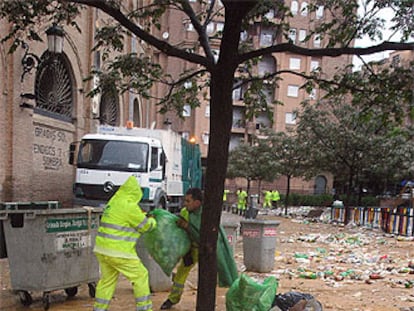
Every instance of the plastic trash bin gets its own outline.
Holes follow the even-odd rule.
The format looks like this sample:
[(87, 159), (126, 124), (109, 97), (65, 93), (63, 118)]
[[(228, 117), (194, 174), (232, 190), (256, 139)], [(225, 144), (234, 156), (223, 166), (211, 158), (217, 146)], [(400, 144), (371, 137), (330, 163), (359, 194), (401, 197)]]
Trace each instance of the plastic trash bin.
[(239, 224), (234, 222), (225, 222), (221, 224), (226, 234), (228, 242), (232, 249), (234, 255), (237, 241), (239, 226)]
[(32, 302), (31, 291), (43, 291), (43, 304), (46, 311), (49, 307), (50, 301), (50, 291), (64, 289), (69, 297), (77, 295), (78, 286), (82, 283), (87, 283), (89, 287), (89, 293), (91, 297), (95, 296), (96, 282), (99, 278), (99, 267), (93, 251), (93, 246), (99, 223), (100, 216), (102, 209), (95, 208), (47, 209), (13, 209), (0, 210), (0, 219), (3, 224), (10, 271), (10, 279), (12, 287), (18, 294), (22, 304), (28, 307)]
[(260, 273), (265, 272), (269, 272), (273, 270), (275, 261), (274, 257), (276, 245), (276, 229), (280, 222), (272, 220), (251, 220), (247, 219), (241, 221), (241, 232), (243, 239), (243, 247), (244, 265), (246, 266), (246, 270)]
[(152, 258), (144, 244), (143, 240), (139, 239), (136, 246), (136, 250), (139, 257), (144, 265), (148, 269), (150, 288), (152, 292), (160, 292), (169, 291), (172, 286), (172, 281), (170, 277), (164, 273), (164, 272), (154, 259)]

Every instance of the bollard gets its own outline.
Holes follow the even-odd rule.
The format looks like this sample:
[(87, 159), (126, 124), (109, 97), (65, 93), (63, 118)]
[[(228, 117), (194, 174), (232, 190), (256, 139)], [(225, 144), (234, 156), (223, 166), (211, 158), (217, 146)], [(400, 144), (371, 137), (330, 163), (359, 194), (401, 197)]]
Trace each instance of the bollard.
[(246, 270), (256, 272), (269, 272), (273, 270), (275, 261), (274, 258), (276, 243), (276, 229), (280, 222), (272, 220), (242, 220), (241, 223), (242, 229), (243, 243), (244, 265), (246, 266)]

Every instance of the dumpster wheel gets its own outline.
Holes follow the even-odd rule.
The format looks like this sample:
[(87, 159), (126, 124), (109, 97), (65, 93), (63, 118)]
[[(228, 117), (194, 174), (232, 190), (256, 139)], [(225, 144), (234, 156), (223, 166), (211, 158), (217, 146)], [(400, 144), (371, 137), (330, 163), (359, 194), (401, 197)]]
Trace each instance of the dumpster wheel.
[(32, 304), (33, 300), (29, 292), (25, 291), (18, 291), (18, 295), (21, 303), (22, 303), (23, 306), (30, 306)]
[(90, 283), (88, 283), (89, 292), (89, 296), (92, 298), (95, 298), (96, 290), (96, 283), (92, 282)]
[(50, 299), (51, 301), (50, 293), (48, 292), (44, 292), (43, 295), (42, 299), (43, 305), (44, 310), (48, 310), (50, 306)]
[(64, 289), (64, 290), (68, 297), (72, 297), (76, 296), (76, 295), (78, 292), (78, 287), (72, 287), (68, 288)]

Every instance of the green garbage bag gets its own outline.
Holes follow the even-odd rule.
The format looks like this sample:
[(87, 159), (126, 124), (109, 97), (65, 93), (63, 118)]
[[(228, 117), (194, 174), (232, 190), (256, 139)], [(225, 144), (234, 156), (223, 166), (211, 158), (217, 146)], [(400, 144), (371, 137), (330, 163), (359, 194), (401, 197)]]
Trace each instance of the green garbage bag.
[(228, 242), (226, 234), (224, 230), (220, 225), (219, 230), (217, 245), (217, 263), (218, 281), (220, 287), (230, 287), (238, 277), (237, 266), (234, 260), (233, 252)]
[(164, 272), (166, 275), (170, 276), (174, 268), (180, 259), (190, 250), (191, 242), (186, 232), (175, 224), (179, 216), (177, 216), (163, 209), (155, 209), (147, 214), (154, 216), (157, 222), (157, 225), (155, 229), (147, 233), (142, 236), (143, 242), (148, 251), (151, 256)]
[(262, 284), (256, 282), (251, 278), (245, 274), (242, 274), (232, 285), (226, 294), (226, 311), (268, 311), (272, 308), (272, 304), (275, 298), (278, 282), (276, 278), (272, 276), (265, 279)]

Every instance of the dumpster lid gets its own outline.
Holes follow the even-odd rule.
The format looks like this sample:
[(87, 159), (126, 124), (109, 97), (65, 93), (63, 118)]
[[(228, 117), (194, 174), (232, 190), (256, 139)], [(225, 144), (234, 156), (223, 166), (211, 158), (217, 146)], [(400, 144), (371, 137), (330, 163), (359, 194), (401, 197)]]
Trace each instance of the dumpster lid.
[(43, 209), (56, 209), (61, 207), (61, 205), (59, 201), (32, 201), (28, 202), (1, 202), (0, 205), (0, 210), (24, 210)]
[(248, 224), (253, 224), (270, 225), (278, 225), (282, 222), (276, 220), (260, 219), (244, 219), (240, 221), (243, 225), (243, 223)]

